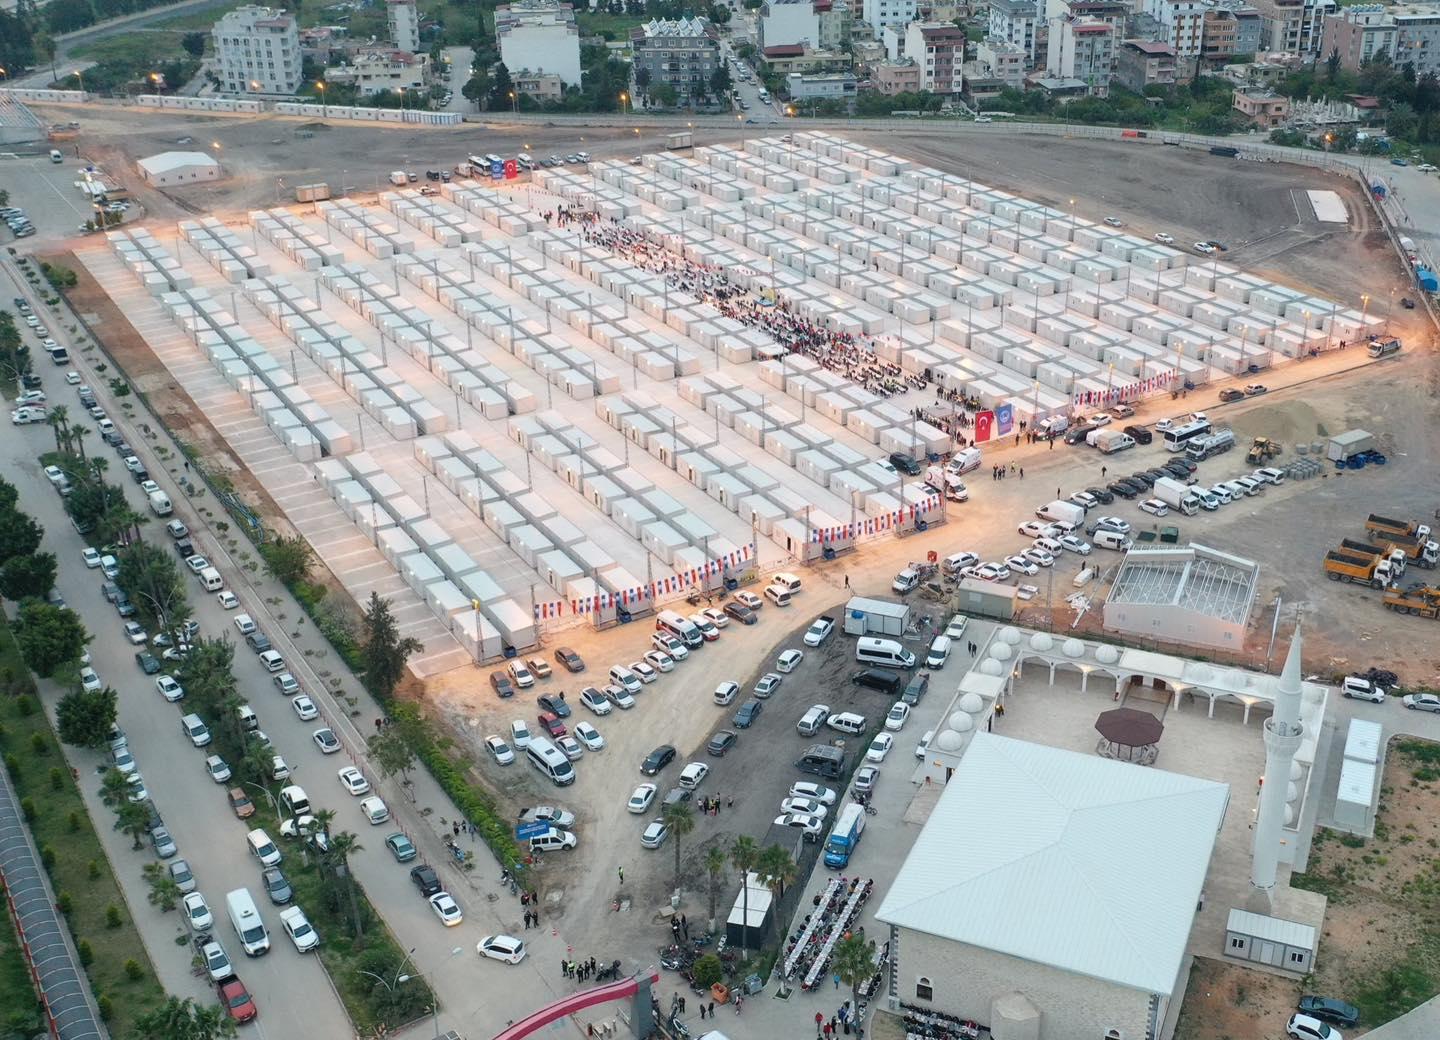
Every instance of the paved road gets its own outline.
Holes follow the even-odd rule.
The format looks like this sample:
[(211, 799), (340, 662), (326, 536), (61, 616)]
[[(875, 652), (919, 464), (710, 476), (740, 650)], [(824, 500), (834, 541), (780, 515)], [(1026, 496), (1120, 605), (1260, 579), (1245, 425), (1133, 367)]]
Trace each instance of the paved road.
[(100, 1040), (108, 1036), (91, 998), (89, 983), (80, 967), (65, 924), (60, 919), (50, 887), (35, 848), (32, 836), (22, 821), (18, 801), (7, 771), (0, 770), (0, 879), (4, 885), (12, 919), (16, 922), (59, 1040)]

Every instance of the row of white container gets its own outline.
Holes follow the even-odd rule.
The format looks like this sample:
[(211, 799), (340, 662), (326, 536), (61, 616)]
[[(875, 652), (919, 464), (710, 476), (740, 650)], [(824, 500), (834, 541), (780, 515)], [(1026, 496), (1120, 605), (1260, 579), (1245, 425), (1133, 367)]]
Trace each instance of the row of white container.
[[(319, 301), (310, 298), (283, 276), (251, 280), (245, 283), (246, 298), (357, 403), (363, 411), (397, 439), (407, 439), (421, 434), (441, 432), (449, 426), (445, 413), (434, 405), (366, 345), (324, 314)], [(322, 282), (326, 272), (339, 272), (340, 268), (322, 268)]]
[[(571, 399), (582, 400), (620, 389), (619, 377), (551, 330), (548, 311), (544, 322), (516, 315), (514, 308), (493, 296), (490, 289), (435, 253), (417, 257), (402, 257), (395, 266), (399, 275), (422, 289), (464, 320), (468, 329), (473, 329), (492, 342), (499, 345), (541, 375), (549, 385)], [(475, 243), (466, 243), (462, 251), (481, 248)]]
[[(450, 490), (556, 592), (578, 612), (592, 615), (602, 605), (613, 608), (590, 619), (598, 623), (614, 619), (613, 599), (643, 599), (642, 582), (616, 561), (592, 536), (561, 515), (525, 481), (513, 473), (465, 431), (456, 431), (440, 439), (429, 438), (415, 443), (416, 460)], [(457, 586), (473, 590), (474, 582), (455, 578)], [(631, 471), (643, 487), (654, 487)], [(536, 419), (527, 416), (523, 421), (530, 425)], [(476, 597), (485, 609), (486, 598)]]
[(387, 259), (397, 254), (415, 252), (416, 246), (414, 238), (403, 233), (380, 212), (349, 200), (328, 200), (315, 203), (317, 213), (331, 226), (358, 244), (370, 254), (380, 259)]
[[(678, 183), (689, 185), (723, 201), (732, 201), (749, 193), (743, 190), (736, 196), (730, 197), (720, 189), (726, 184), (740, 184), (744, 189), (750, 186), (724, 171), (724, 176), (717, 176), (717, 166), (697, 158), (671, 155), (664, 153), (651, 153), (642, 158), (645, 166)], [(768, 149), (755, 153), (767, 161), (775, 172), (783, 174), (792, 172), (828, 185), (845, 184), (857, 178), (858, 174), (853, 170), (841, 164), (820, 160), (810, 153)]]
[(178, 228), (183, 238), (215, 268), (227, 283), (237, 284), (247, 279), (267, 276), (272, 272), (269, 263), (261, 259), (253, 248), (245, 243), (216, 218), (205, 218), (199, 221), (181, 221)]
[(802, 132), (791, 135), (791, 142), (782, 142), (776, 139), (750, 139), (745, 142), (745, 150), (765, 144), (780, 146), (788, 143), (796, 149), (804, 150), (873, 175), (882, 176), (899, 176), (916, 165), (908, 160), (833, 134), (822, 132)]
[(620, 218), (638, 213), (641, 206), (639, 200), (616, 187), (600, 184), (597, 177), (583, 176), (562, 168), (554, 168), (549, 170), (539, 170), (533, 175), (538, 186), (570, 203), (578, 209), (594, 212), (603, 221)]
[(351, 522), (373, 544), (401, 578), (478, 660), (501, 657), (507, 645), (522, 650), (538, 643), (533, 609), (509, 596), (421, 505), (403, 491), (368, 452), (360, 451), (341, 459), (325, 459), (315, 466), (316, 478)]
[(196, 97), (172, 95), (149, 95), (144, 94), (133, 97), (133, 102), (143, 107), (197, 111), (208, 111), (257, 115), (263, 112), (263, 102), (249, 99), (231, 99), (216, 97)]
[(441, 197), (512, 237), (516, 237), (545, 226), (544, 218), (497, 187), (486, 187), (483, 181), (462, 180), (442, 183), (440, 190)]
[(347, 121), (400, 123), (435, 126), (458, 126), (463, 120), (462, 114), (457, 112), (423, 110), (417, 109), (393, 109), (330, 105), (323, 103), (279, 102), (273, 107), (276, 114)]
[[(637, 307), (661, 321), (672, 294), (660, 277), (627, 265), (603, 286), (621, 298), (623, 308), (618, 314), (613, 305), (596, 305), (592, 293), (560, 271), (515, 253), (507, 246), (491, 243), (463, 247), (462, 253), (468, 261), (565, 324), (577, 327), (625, 363), (656, 379), (665, 380), (700, 370), (702, 360), (687, 346), (629, 320), (630, 307)], [(571, 243), (572, 249), (581, 247), (573, 232), (550, 230), (533, 233), (529, 241), (548, 254), (559, 243)]]
[(107, 231), (107, 240), (124, 266), (136, 277), (150, 294), (156, 296), (168, 291), (189, 289), (195, 285), (193, 276), (184, 270), (180, 261), (164, 248), (148, 229), (138, 228), (133, 231)]
[[(641, 157), (653, 190), (659, 186), (656, 178), (662, 178), (692, 192), (698, 192), (722, 202), (735, 202), (754, 195), (758, 190), (758, 186), (741, 181), (689, 157), (672, 155), (668, 153), (648, 153)], [(599, 174), (608, 184), (621, 186), (627, 178), (626, 172), (605, 164)], [(636, 176), (632, 170), (628, 175), (631, 180)]]
[(161, 294), (161, 306), (187, 334), (231, 388), (245, 398), (250, 407), (295, 458), (303, 462), (351, 450), (352, 438), (296, 379), (294, 373), (269, 353), (203, 288)]
[(313, 273), (328, 264), (337, 264), (343, 262), (343, 251), (317, 232), (298, 216), (286, 209), (278, 208), (267, 211), (257, 210), (249, 212), (250, 223), (257, 233), (282, 251), (289, 259), (303, 270)]
[(479, 240), (482, 236), (480, 227), (449, 205), (412, 189), (399, 192), (388, 192), (380, 195), (380, 204), (399, 220), (418, 229), (444, 247), (454, 247), (464, 242)]

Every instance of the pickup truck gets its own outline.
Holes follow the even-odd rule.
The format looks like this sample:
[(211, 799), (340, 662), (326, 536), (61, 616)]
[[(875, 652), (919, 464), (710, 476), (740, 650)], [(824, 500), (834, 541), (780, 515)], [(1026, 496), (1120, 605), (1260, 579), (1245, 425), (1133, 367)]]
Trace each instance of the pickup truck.
[(817, 647), (823, 644), (832, 632), (835, 624), (835, 619), (831, 616), (822, 616), (813, 622), (803, 637), (804, 644), (813, 647)]

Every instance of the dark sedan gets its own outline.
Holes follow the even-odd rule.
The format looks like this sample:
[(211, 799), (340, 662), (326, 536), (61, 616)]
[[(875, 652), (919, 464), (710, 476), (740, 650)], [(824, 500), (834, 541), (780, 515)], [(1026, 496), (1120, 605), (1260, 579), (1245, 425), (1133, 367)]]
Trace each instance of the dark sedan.
[(710, 740), (707, 745), (707, 753), (716, 757), (722, 757), (734, 746), (738, 739), (738, 735), (733, 730), (719, 730)]
[(513, 698), (515, 691), (508, 675), (501, 671), (490, 672), (489, 681), (498, 697), (504, 699)]
[(423, 897), (427, 897), (444, 890), (437, 873), (433, 867), (427, 864), (422, 864), (411, 869), (410, 874), (411, 879)]
[(725, 613), (742, 624), (751, 625), (757, 623), (757, 616), (755, 612), (739, 602), (732, 601), (725, 604)]
[(1123, 431), (1131, 436), (1140, 445), (1147, 445), (1152, 442), (1153, 436), (1151, 430), (1146, 427), (1137, 425), (1131, 425), (1124, 427)]
[(571, 708), (565, 700), (563, 694), (546, 694), (539, 697), (537, 702), (540, 708), (562, 719), (570, 717), (572, 713)]
[(1104, 488), (1092, 486), (1084, 490), (1102, 504), (1108, 505), (1113, 503), (1114, 499), (1113, 493)]
[(739, 728), (749, 728), (762, 712), (763, 706), (761, 701), (752, 698), (746, 701), (738, 710), (732, 720), (733, 724)]
[(1108, 489), (1117, 495), (1128, 500), (1136, 498), (1138, 493), (1130, 483), (1116, 480), (1108, 485)]
[(1075, 445), (1084, 441), (1087, 434), (1097, 428), (1089, 423), (1080, 423), (1070, 428), (1064, 435), (1064, 442), (1069, 445)]
[(571, 673), (578, 673), (583, 671), (585, 667), (583, 660), (575, 651), (567, 647), (558, 647), (554, 654), (556, 660)]
[(1143, 471), (1132, 474), (1124, 479), (1133, 485), (1139, 485), (1144, 489), (1152, 488), (1156, 478)]
[(642, 762), (641, 772), (646, 775), (652, 776), (657, 774), (675, 759), (676, 749), (670, 745), (661, 745), (652, 751)]
[(1244, 399), (1245, 395), (1241, 390), (1231, 388), (1219, 391), (1219, 400), (1222, 402), (1231, 402)]
[(1341, 1000), (1313, 995), (1305, 995), (1300, 998), (1297, 1006), (1299, 1011), (1332, 1024), (1348, 1028), (1356, 1026), (1359, 1020), (1359, 1012), (1357, 1008)]

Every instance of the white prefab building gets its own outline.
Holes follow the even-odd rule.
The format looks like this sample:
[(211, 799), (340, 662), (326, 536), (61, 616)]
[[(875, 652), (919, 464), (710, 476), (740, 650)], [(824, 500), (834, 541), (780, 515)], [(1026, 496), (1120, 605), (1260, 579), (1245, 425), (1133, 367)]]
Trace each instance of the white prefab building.
[(158, 154), (138, 160), (137, 165), (146, 182), (151, 185), (159, 187), (174, 186), (218, 180), (223, 174), (219, 163), (211, 156), (202, 152), (190, 152), (172, 151)]
[(1215, 649), (1241, 650), (1257, 589), (1258, 567), (1255, 562), (1194, 544), (1187, 546), (1135, 547), (1128, 553), (1115, 578), (1102, 612), (1105, 629), (1147, 639)]
[(876, 915), (890, 927), (890, 947), (896, 958), (889, 995), (892, 1007), (904, 1002), (988, 1025), (994, 1037), (1010, 1040), (1072, 1040), (1077, 1037), (1161, 1038), (1171, 1003), (1183, 998), (1188, 941), (1212, 853), (1229, 801), (1229, 785), (980, 732), (975, 734)]
[(581, 80), (579, 32), (571, 5), (539, 0), (526, 0), (496, 8), (495, 22), (502, 60), (513, 77), (521, 73), (557, 75), (567, 85), (578, 85)]
[(279, 9), (248, 5), (226, 13), (212, 28), (216, 70), (222, 91), (233, 94), (294, 95), (302, 81), (302, 56), (300, 52), (298, 24), (295, 18)]

